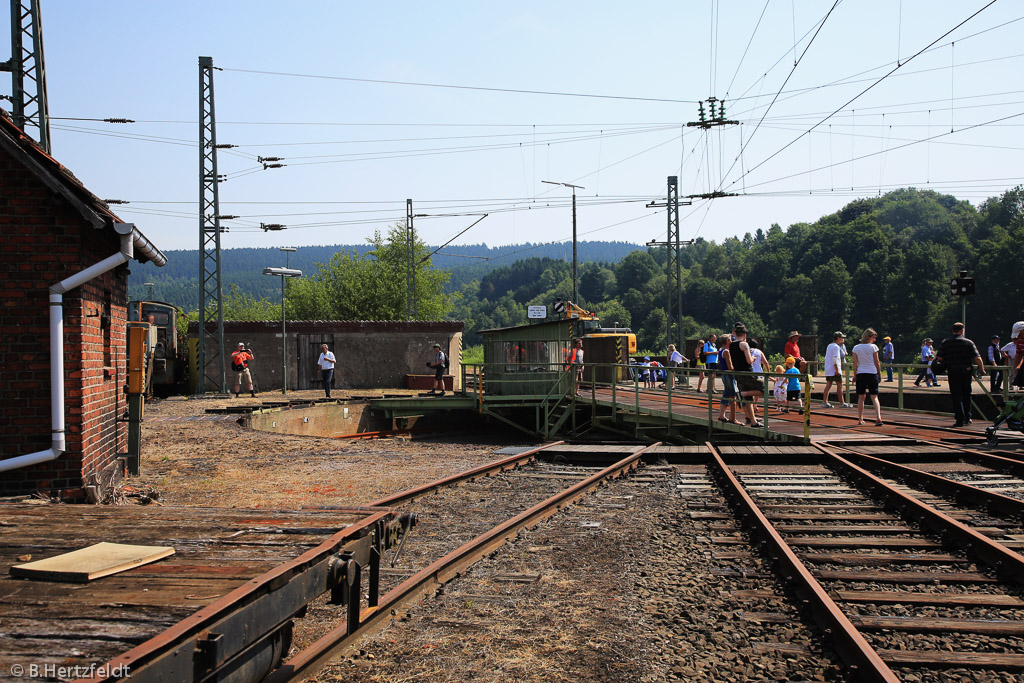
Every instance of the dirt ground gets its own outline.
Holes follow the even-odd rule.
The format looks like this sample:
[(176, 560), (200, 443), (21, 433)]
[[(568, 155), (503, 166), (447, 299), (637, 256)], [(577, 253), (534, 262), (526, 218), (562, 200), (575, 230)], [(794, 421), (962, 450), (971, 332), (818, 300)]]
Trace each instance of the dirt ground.
[[(422, 441), (402, 437), (379, 439), (339, 439), (273, 434), (248, 429), (238, 424), (238, 415), (205, 415), (206, 409), (245, 405), (281, 400), (281, 395), (267, 392), (254, 398), (206, 399), (174, 398), (147, 404), (143, 426), (141, 476), (132, 483), (154, 486), (166, 504), (234, 507), (287, 508), (356, 505), (495, 460), (492, 451), (517, 442), (506, 437), (497, 440), (484, 436)], [(320, 391), (295, 391), (287, 396), (292, 400), (321, 398)]]

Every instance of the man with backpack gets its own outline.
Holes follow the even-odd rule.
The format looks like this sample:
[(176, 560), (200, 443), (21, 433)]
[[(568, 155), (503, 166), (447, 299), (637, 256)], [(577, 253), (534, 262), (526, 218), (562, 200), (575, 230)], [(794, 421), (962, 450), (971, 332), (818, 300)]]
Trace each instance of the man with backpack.
[(435, 352), (434, 360), (427, 363), (428, 367), (434, 368), (435, 372), (434, 383), (434, 388), (428, 395), (445, 396), (443, 380), (444, 373), (449, 368), (449, 361), (446, 354), (442, 352), (439, 342), (433, 345)]
[(239, 396), (243, 377), (245, 378), (247, 385), (252, 397), (256, 397), (250, 371), (248, 368), (248, 362), (255, 359), (250, 349), (247, 349), (243, 343), (239, 342), (237, 349), (231, 356), (231, 361), (232, 369), (236, 374), (236, 382), (234, 391), (236, 398)]

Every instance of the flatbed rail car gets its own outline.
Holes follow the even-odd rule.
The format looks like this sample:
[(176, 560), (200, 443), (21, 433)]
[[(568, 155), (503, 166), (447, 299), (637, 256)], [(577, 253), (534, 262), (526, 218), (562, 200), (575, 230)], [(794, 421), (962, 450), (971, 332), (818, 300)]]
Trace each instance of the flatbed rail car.
[[(167, 506), (61, 506), (0, 503), (0, 613), (4, 614), (0, 629), (0, 681), (44, 678), (141, 681), (260, 680), (277, 666), (290, 647), (293, 625), (299, 628), (307, 604), (326, 592), (340, 608), (339, 618), (348, 620), (376, 602), (381, 553), (394, 546), (413, 521), (382, 507), (297, 510), (190, 508)], [(12, 565), (57, 555), (101, 542), (168, 546), (175, 550), (169, 557), (85, 583), (17, 578), (9, 573)]]

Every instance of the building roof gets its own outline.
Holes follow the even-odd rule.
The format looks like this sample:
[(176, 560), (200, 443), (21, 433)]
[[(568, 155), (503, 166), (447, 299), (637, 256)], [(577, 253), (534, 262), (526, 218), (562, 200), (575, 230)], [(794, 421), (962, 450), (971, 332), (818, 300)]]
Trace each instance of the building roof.
[[(286, 320), (288, 332), (296, 334), (334, 332), (338, 333), (367, 332), (412, 332), (431, 331), (443, 333), (453, 333), (464, 332), (465, 324), (461, 321), (364, 321), (342, 320)], [(225, 331), (232, 333), (257, 333), (261, 332), (280, 333), (281, 325), (280, 319), (270, 321), (224, 321)], [(190, 332), (198, 329), (198, 321), (192, 321), (189, 325)], [(216, 329), (216, 321), (207, 321), (207, 330)]]
[[(100, 230), (113, 230), (115, 224), (127, 224), (113, 213), (105, 202), (93, 194), (67, 169), (37, 145), (35, 141), (18, 128), (4, 111), (0, 109), (0, 148), (9, 154), (55, 193), (76, 209), (87, 223)], [(135, 260), (141, 262), (152, 261), (158, 266), (163, 266), (167, 261), (166, 256), (135, 227), (132, 231)]]

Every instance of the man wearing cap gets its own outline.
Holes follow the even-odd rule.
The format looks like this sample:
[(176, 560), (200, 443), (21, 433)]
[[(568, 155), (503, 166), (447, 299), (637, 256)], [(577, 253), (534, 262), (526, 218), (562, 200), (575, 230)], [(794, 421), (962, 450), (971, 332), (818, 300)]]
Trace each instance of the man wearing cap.
[(321, 373), (321, 379), (326, 398), (331, 398), (331, 388), (336, 361), (335, 355), (329, 349), (327, 344), (321, 344), (321, 353), (318, 359), (317, 364)]
[(1000, 337), (997, 333), (991, 336), (990, 343), (987, 348), (985, 357), (988, 363), (992, 366), (990, 370), (990, 392), (994, 394), (1000, 390), (1003, 379), (1003, 374), (1001, 370), (996, 369), (996, 367), (1002, 365), (1002, 353), (1000, 345)]
[(971, 423), (971, 399), (974, 365), (983, 376), (985, 370), (983, 361), (973, 341), (965, 337), (965, 326), (961, 321), (952, 325), (952, 336), (943, 340), (935, 356), (936, 361), (942, 363), (947, 368), (947, 381), (950, 394), (952, 398), (955, 421), (954, 427), (961, 427)]
[(1019, 388), (1024, 388), (1024, 321), (1017, 321), (1012, 327), (1010, 340), (1001, 350), (1008, 360), (1008, 364), (1011, 368), (1010, 372), (1011, 382)]
[(822, 408), (831, 408), (835, 406), (827, 402), (833, 382), (836, 387), (836, 393), (838, 401), (843, 408), (849, 408), (853, 406), (845, 401), (844, 393), (842, 363), (845, 343), (845, 335), (841, 330), (833, 333), (833, 341), (826, 349), (824, 365), (825, 379), (825, 384), (823, 392)]
[(890, 336), (886, 336), (882, 338), (885, 343), (882, 352), (884, 365), (885, 365), (887, 376), (886, 382), (893, 382), (894, 347)]
[(240, 342), (237, 347), (237, 349), (231, 356), (232, 368), (236, 374), (236, 382), (234, 391), (236, 398), (240, 395), (243, 376), (245, 380), (252, 397), (255, 397), (255, 392), (253, 386), (251, 375), (248, 365), (249, 361), (254, 360), (254, 356), (251, 351), (245, 347), (245, 344)]
[(802, 358), (799, 346), (800, 333), (794, 330), (789, 333), (787, 341), (784, 348), (784, 357), (794, 357), (798, 368), (801, 373), (805, 373), (807, 364), (806, 360)]

